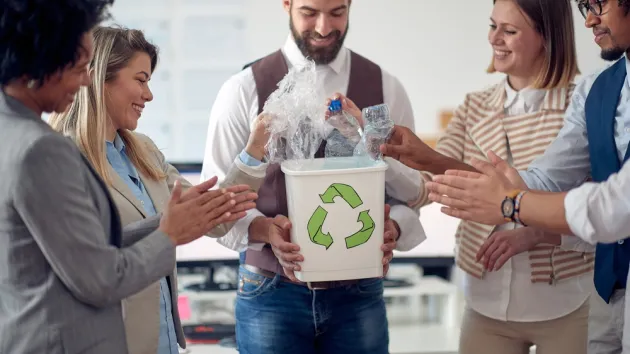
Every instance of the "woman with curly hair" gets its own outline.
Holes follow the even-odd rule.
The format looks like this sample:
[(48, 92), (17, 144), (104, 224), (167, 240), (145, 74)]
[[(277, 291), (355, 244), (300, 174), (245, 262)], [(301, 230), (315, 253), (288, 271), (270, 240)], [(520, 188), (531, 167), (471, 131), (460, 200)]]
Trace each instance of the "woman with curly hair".
[(93, 55), (92, 28), (101, 21), (112, 0), (0, 0), (0, 170), (3, 178), (0, 187), (0, 353), (48, 354), (126, 354), (127, 350), (121, 301), (172, 273), (175, 266), (175, 247), (196, 239), (220, 224), (240, 219), (253, 205), (254, 193), (242, 193), (250, 188), (245, 185), (210, 191), (217, 178), (183, 191), (177, 182), (161, 214), (121, 228), (121, 220), (106, 185), (74, 143), (53, 130), (40, 116), (45, 112), (64, 112), (74, 100), (80, 88), (91, 83), (88, 67)]

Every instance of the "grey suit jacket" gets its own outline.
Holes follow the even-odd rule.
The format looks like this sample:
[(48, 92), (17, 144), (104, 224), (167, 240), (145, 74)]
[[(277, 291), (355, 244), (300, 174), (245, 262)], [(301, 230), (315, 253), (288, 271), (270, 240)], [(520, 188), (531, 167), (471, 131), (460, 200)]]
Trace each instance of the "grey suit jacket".
[[(175, 247), (166, 235), (156, 230), (159, 218), (148, 219), (122, 230), (119, 216), (106, 187), (72, 141), (55, 132), (38, 116), (18, 101), (0, 91), (0, 169), (2, 176), (0, 187), (0, 354), (72, 354), (81, 353), (126, 354), (127, 350), (120, 300), (137, 292), (172, 272), (175, 266)], [(122, 239), (129, 240), (129, 247), (122, 247)]]
[[(157, 350), (159, 331), (159, 307), (160, 285), (156, 282), (128, 298), (123, 300), (123, 310), (125, 327), (130, 354), (155, 354)], [(158, 214), (162, 212), (169, 199), (176, 180), (180, 181), (184, 191), (192, 186), (190, 182), (183, 178), (177, 170), (165, 160), (164, 156), (150, 138), (138, 133), (133, 133), (136, 137), (143, 141), (150, 152), (150, 162), (155, 166), (159, 166), (166, 176), (165, 180), (153, 180), (138, 171), (144, 185)], [(144, 207), (110, 165), (110, 174), (112, 178), (111, 194), (120, 214), (123, 225), (131, 224), (147, 218)], [(253, 176), (248, 173), (247, 167), (235, 161), (220, 187), (225, 187), (237, 184), (249, 184), (252, 191), (257, 191), (262, 182), (264, 175)], [(170, 289), (172, 313), (178, 342), (181, 347), (185, 349), (186, 345), (178, 310), (178, 292), (176, 272), (174, 270), (167, 278)], [(218, 225), (209, 236), (224, 236), (234, 223)], [(123, 239), (123, 244), (128, 244), (129, 240)]]

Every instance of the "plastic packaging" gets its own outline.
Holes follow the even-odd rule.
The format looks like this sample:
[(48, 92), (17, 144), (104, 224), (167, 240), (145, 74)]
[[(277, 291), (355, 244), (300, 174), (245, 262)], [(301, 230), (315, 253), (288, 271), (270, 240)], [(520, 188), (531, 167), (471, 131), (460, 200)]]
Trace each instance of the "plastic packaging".
[(301, 161), (313, 159), (323, 142), (326, 141), (325, 157), (347, 157), (351, 156), (362, 157), (357, 160), (357, 166), (370, 166), (369, 161), (362, 161), (365, 159), (374, 161), (382, 158), (378, 147), (388, 139), (394, 125), (389, 116), (389, 110), (385, 104), (366, 108), (362, 111), (363, 119), (365, 125), (363, 129), (355, 117), (343, 111), (340, 100), (333, 100), (328, 108), (331, 113), (327, 121), (326, 116), (325, 96), (317, 83), (314, 62), (310, 61), (303, 67), (293, 67), (278, 85), (278, 89), (272, 93), (265, 103), (263, 111), (273, 116), (268, 126), (270, 137), (266, 147), (268, 161), (272, 163), (280, 163), (287, 160)]
[(342, 106), (340, 100), (333, 100), (329, 106), (330, 115), (327, 122), (333, 130), (326, 138), (326, 142), (325, 157), (344, 157), (353, 156), (355, 148), (360, 141), (363, 131), (358, 121), (353, 116), (342, 110)]
[(354, 153), (355, 156), (362, 156), (366, 155), (375, 160), (379, 160), (383, 157), (379, 147), (386, 142), (391, 136), (394, 127), (394, 123), (391, 119), (388, 107), (386, 104), (381, 104), (363, 109), (362, 116), (365, 125), (360, 143), (356, 147)]
[(327, 124), (325, 120), (325, 95), (318, 87), (316, 80), (315, 63), (309, 60), (304, 67), (292, 67), (278, 85), (278, 89), (272, 93), (265, 103), (263, 111), (273, 116), (268, 128), (270, 139), (266, 147), (268, 162), (278, 163), (288, 159), (293, 160), (312, 159), (326, 136)]

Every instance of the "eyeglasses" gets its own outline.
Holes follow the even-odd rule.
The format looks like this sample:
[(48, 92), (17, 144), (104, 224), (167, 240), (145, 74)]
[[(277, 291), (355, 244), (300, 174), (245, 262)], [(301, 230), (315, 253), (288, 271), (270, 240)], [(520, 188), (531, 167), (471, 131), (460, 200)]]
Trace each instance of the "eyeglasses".
[(607, 0), (585, 0), (578, 3), (578, 8), (580, 12), (585, 19), (587, 18), (589, 12), (596, 16), (600, 16), (604, 14), (602, 12), (603, 4)]

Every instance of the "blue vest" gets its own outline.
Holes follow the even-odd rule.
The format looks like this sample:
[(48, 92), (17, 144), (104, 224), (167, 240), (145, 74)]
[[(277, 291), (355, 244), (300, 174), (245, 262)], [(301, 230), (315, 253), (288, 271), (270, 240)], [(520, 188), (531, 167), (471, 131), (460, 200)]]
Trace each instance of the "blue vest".
[[(592, 178), (596, 182), (603, 182), (611, 175), (618, 172), (623, 165), (619, 160), (614, 137), (614, 127), (620, 94), (626, 79), (626, 65), (624, 57), (615, 64), (601, 73), (595, 81), (587, 97), (585, 104), (585, 114)], [(624, 242), (609, 244), (597, 244), (596, 249), (594, 271), (594, 281), (597, 292), (608, 303), (615, 289), (625, 289), (630, 260), (630, 239), (625, 239)], [(630, 155), (630, 147), (625, 153), (624, 164)]]

